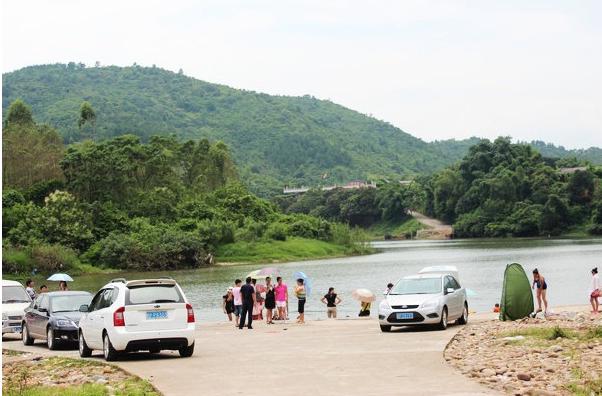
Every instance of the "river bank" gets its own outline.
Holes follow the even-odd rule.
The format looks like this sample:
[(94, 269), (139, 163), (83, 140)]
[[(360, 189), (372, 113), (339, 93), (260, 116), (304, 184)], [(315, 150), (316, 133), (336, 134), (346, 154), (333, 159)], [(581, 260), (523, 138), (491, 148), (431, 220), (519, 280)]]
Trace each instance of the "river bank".
[(512, 322), (502, 322), (495, 320), (473, 323), (460, 331), (449, 344), (445, 353), (445, 360), (466, 376), (496, 390), (516, 395), (602, 395), (602, 314), (594, 316), (587, 312), (588, 307), (584, 306), (577, 309), (562, 310), (546, 318), (528, 318)]

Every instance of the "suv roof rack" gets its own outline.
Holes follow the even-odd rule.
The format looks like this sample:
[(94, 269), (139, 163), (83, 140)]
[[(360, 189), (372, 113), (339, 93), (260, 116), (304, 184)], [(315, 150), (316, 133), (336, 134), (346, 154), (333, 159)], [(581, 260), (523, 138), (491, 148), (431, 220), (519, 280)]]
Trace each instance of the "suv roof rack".
[(115, 278), (110, 281), (110, 283), (123, 283), (125, 284), (127, 282), (125, 278)]

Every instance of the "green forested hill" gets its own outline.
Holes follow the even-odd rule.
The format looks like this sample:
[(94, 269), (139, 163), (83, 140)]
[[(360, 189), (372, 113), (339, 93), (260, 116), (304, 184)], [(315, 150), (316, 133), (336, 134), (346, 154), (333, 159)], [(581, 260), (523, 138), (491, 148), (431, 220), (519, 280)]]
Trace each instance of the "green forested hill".
[[(285, 185), (311, 185), (347, 182), (351, 179), (404, 178), (438, 170), (462, 158), (479, 139), (450, 140), (427, 143), (406, 133), (390, 124), (364, 115), (331, 102), (307, 96), (299, 97), (275, 96), (213, 84), (155, 67), (86, 67), (82, 64), (71, 63), (28, 67), (3, 75), (3, 111), (19, 97), (32, 107), (35, 120), (55, 126), (68, 144), (90, 137), (98, 140), (128, 133), (140, 136), (144, 140), (155, 134), (173, 134), (182, 139), (199, 139), (222, 140), (231, 148), (242, 179), (252, 190), (263, 195), (278, 191)], [(551, 146), (539, 147), (546, 156), (575, 156), (602, 164), (601, 150), (580, 154)], [(94, 127), (78, 128), (79, 109), (83, 101), (89, 101), (98, 116)]]
[[(287, 184), (341, 183), (354, 178), (403, 177), (436, 170), (459, 158), (455, 155), (448, 156), (438, 148), (412, 136), (391, 125), (330, 102), (308, 96), (300, 97), (275, 96), (236, 89), (209, 83), (154, 67), (85, 67), (73, 63), (29, 67), (3, 75), (3, 110), (17, 97), (32, 106), (35, 121), (48, 123), (56, 127), (68, 143), (93, 136), (98, 139), (129, 133), (146, 138), (155, 134), (174, 134), (181, 138), (206, 138), (222, 140), (229, 145), (245, 182), (258, 192), (274, 191)], [(90, 102), (97, 115), (95, 132), (90, 128), (81, 132), (78, 128), (79, 107), (84, 100)]]

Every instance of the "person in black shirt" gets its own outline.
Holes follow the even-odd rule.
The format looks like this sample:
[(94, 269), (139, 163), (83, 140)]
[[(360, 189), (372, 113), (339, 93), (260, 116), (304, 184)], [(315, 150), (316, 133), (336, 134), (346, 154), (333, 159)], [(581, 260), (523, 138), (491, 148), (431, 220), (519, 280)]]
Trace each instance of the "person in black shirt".
[(337, 311), (336, 306), (341, 303), (342, 300), (336, 294), (333, 287), (330, 287), (327, 294), (320, 300), (327, 305), (327, 317), (336, 319), (337, 315)]
[(240, 291), (242, 299), (242, 312), (239, 327), (240, 330), (244, 327), (245, 323), (246, 316), (248, 316), (248, 328), (252, 330), (252, 320), (253, 308), (256, 301), (255, 288), (251, 284), (252, 278), (247, 276), (246, 280), (246, 284), (241, 287)]

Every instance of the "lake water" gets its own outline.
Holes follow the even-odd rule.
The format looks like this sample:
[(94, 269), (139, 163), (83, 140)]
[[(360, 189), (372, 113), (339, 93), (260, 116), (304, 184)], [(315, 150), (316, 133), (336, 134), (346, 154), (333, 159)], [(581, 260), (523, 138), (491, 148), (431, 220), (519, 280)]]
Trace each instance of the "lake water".
[[(590, 283), (590, 269), (596, 266), (602, 268), (602, 239), (500, 239), (494, 240), (406, 241), (375, 242), (378, 253), (365, 256), (298, 262), (275, 265), (280, 270), (289, 287), (295, 285), (292, 276), (295, 271), (304, 271), (313, 280), (313, 292), (306, 305), (306, 315), (310, 318), (324, 318), (324, 305), (319, 301), (330, 286), (334, 287), (344, 302), (339, 307), (339, 317), (356, 316), (360, 305), (350, 297), (355, 288), (368, 288), (375, 292), (380, 300), (387, 283), (431, 265), (454, 265), (459, 268), (461, 284), (477, 293), (469, 299), (470, 308), (479, 312), (488, 311), (500, 300), (504, 269), (508, 263), (517, 262), (522, 264), (530, 277), (533, 268), (538, 268), (548, 283), (548, 300), (551, 306), (588, 303), (587, 293)], [(155, 276), (171, 276), (179, 282), (194, 307), (199, 321), (222, 321), (225, 317), (221, 309), (221, 297), (236, 278), (243, 279), (250, 271), (263, 267), (260, 265), (244, 265), (240, 266), (217, 267), (186, 271), (129, 273), (78, 276), (70, 286), (71, 290), (82, 289), (94, 292), (106, 283), (109, 279), (122, 276), (128, 279), (148, 278)], [(296, 300), (292, 297), (290, 308), (296, 310)], [(378, 301), (373, 305), (372, 316), (377, 312)]]

